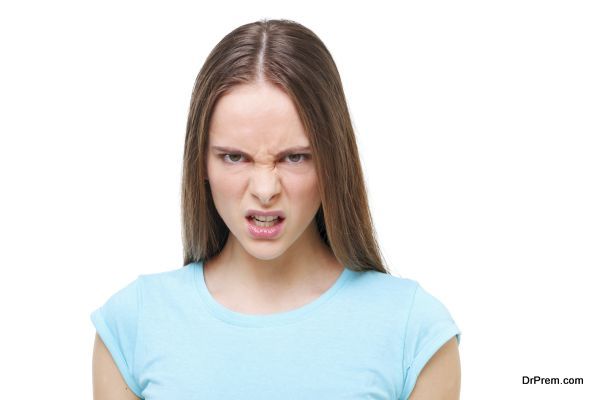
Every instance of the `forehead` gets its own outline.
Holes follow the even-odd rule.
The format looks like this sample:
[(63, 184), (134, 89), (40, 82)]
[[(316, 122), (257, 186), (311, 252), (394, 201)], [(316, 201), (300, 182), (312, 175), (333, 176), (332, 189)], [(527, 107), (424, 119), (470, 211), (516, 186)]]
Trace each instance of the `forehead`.
[(269, 83), (239, 84), (219, 98), (214, 108), (209, 127), (209, 141), (213, 143), (229, 142), (227, 144), (251, 144), (262, 143), (275, 146), (288, 144), (299, 145), (308, 145), (308, 138), (292, 100), (281, 88)]

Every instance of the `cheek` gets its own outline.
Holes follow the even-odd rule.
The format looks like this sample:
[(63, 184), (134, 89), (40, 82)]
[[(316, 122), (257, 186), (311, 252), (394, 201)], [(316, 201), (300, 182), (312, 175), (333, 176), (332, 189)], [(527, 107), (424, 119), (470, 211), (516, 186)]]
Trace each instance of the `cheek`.
[(216, 191), (217, 188), (220, 193), (224, 190), (232, 190), (237, 187), (230, 184), (235, 181), (236, 177), (235, 174), (233, 174), (221, 165), (219, 161), (211, 157), (207, 163), (207, 173), (211, 188)]
[(213, 163), (209, 162), (207, 168), (208, 180), (209, 178), (211, 193), (217, 209), (220, 213), (224, 211), (225, 208), (231, 208), (227, 205), (241, 196), (240, 192), (243, 192), (243, 185), (241, 176), (236, 175), (224, 170), (224, 169)]
[(318, 187), (318, 182), (316, 174), (310, 174), (306, 176), (298, 177), (295, 179), (291, 179), (288, 186), (288, 192), (294, 203), (303, 205), (303, 209), (312, 213), (313, 209), (317, 209), (320, 204), (320, 197)]

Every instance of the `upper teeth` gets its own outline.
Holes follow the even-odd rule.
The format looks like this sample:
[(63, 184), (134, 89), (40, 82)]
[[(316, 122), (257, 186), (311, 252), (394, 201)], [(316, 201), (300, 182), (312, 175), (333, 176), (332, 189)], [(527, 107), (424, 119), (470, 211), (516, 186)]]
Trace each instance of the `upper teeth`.
[(267, 222), (272, 221), (279, 218), (280, 217), (274, 216), (252, 216), (253, 218), (258, 220), (260, 221)]

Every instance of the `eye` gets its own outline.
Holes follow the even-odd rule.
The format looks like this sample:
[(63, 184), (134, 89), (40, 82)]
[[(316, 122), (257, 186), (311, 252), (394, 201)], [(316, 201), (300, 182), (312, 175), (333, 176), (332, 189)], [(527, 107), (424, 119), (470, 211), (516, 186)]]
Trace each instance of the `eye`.
[[(227, 163), (233, 164), (237, 164), (240, 162), (238, 162), (242, 156), (241, 154), (229, 153), (225, 153), (227, 154), (222, 154), (220, 155), (223, 160)], [(227, 161), (227, 158), (228, 156), (230, 161)]]
[[(244, 155), (237, 153), (225, 153), (218, 155), (225, 163), (232, 164), (240, 164), (243, 159)], [(297, 164), (301, 164), (305, 161), (310, 158), (310, 154), (303, 154), (299, 153), (295, 154), (289, 154), (284, 157), (291, 161), (289, 163), (294, 165)]]
[[(303, 161), (307, 160), (309, 158), (309, 154), (290, 154), (286, 156), (286, 157), (292, 161), (291, 164), (299, 164)], [(300, 158), (297, 157), (302, 157)]]

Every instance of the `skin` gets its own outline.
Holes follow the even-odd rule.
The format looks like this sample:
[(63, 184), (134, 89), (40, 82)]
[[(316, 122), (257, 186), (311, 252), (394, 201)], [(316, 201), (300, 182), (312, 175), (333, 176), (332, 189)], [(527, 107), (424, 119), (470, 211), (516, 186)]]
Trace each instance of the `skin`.
[[(249, 85), (241, 85), (220, 99), (215, 108), (209, 131), (208, 177), (216, 208), (231, 232), (222, 253), (205, 264), (205, 281), (213, 297), (228, 308), (245, 314), (266, 314), (285, 311), (298, 307), (318, 297), (335, 282), (343, 268), (320, 239), (314, 218), (321, 202), (317, 186), (317, 172), (310, 158), (302, 164), (290, 164), (288, 159), (279, 159), (275, 156), (279, 151), (295, 146), (308, 146), (309, 142), (290, 98), (276, 86), (262, 82)], [(451, 339), (438, 350), (421, 371), (409, 400), (459, 400), (460, 384), (460, 364), (457, 339)], [(283, 234), (275, 240), (253, 239), (246, 229), (245, 211), (249, 209), (282, 210), (287, 217)], [(210, 146), (234, 147), (240, 152), (223, 157), (224, 151), (215, 150)]]
[[(237, 85), (233, 90), (220, 98), (215, 107), (210, 125), (207, 161), (208, 179), (216, 209), (230, 230), (230, 234), (221, 253), (205, 263), (205, 279), (208, 289), (216, 300), (232, 310), (249, 314), (264, 314), (284, 311), (299, 307), (316, 298), (330, 287), (343, 271), (343, 266), (336, 260), (331, 251), (322, 241), (318, 233), (315, 217), (321, 203), (318, 187), (317, 173), (309, 146), (309, 141), (292, 101), (283, 90), (269, 82)], [(248, 209), (284, 211), (285, 217), (282, 235), (274, 239), (258, 239), (251, 236), (247, 229), (246, 213)], [(277, 153), (297, 146), (309, 149), (277, 157)], [(219, 150), (214, 147), (228, 147), (228, 151)]]
[[(337, 280), (344, 269), (320, 238), (314, 218), (321, 203), (315, 166), (313, 160), (292, 155), (279, 158), (274, 155), (293, 146), (309, 146), (309, 141), (290, 98), (282, 90), (268, 83), (259, 83), (239, 85), (219, 100), (214, 109), (209, 130), (209, 142), (207, 158), (208, 179), (217, 211), (231, 232), (221, 253), (205, 263), (203, 276), (214, 299), (231, 310), (248, 314), (268, 314), (295, 309), (317, 298)], [(460, 367), (457, 342), (454, 338), (440, 348), (424, 367), (410, 396), (409, 400), (455, 400), (459, 398), (460, 382)], [(110, 354), (100, 337), (96, 334), (93, 355), (93, 372), (94, 400), (135, 400), (139, 398), (128, 388)], [(263, 210), (282, 210), (286, 217), (282, 234), (277, 239), (255, 239), (247, 232), (245, 214), (249, 208)], [(211, 150), (211, 146), (232, 147), (248, 155), (240, 157), (229, 151), (230, 156), (220, 158), (224, 151)]]
[(460, 396), (461, 370), (457, 338), (454, 337), (441, 347), (431, 358), (421, 371), (412, 392), (409, 397), (409, 400), (458, 400)]
[(138, 400), (139, 398), (129, 389), (115, 363), (109, 351), (106, 347), (98, 334), (96, 333), (94, 345), (92, 362), (93, 400)]
[[(297, 308), (318, 297), (332, 285), (344, 269), (320, 238), (314, 218), (321, 203), (315, 166), (312, 159), (291, 155), (278, 158), (274, 155), (293, 146), (309, 146), (309, 141), (290, 98), (277, 87), (263, 82), (255, 85), (240, 85), (230, 93), (221, 97), (214, 110), (209, 131), (209, 149), (207, 156), (208, 177), (216, 208), (230, 230), (228, 240), (220, 254), (204, 264), (205, 278), (208, 289), (216, 300), (232, 310), (249, 314), (268, 314)], [(93, 355), (94, 400), (134, 400), (139, 398), (129, 390), (110, 354), (100, 337), (96, 334)], [(282, 210), (286, 218), (282, 234), (276, 240), (255, 239), (247, 232), (245, 214), (249, 208), (261, 210)], [(210, 150), (211, 145), (233, 147), (248, 154), (250, 158), (230, 157), (226, 161), (240, 161), (238, 165), (227, 163), (218, 155), (223, 152)]]

